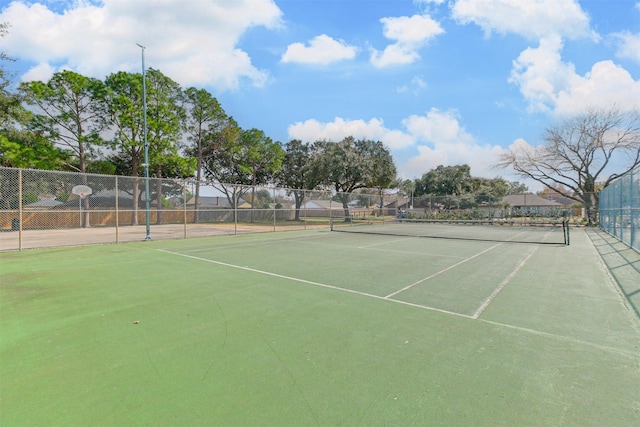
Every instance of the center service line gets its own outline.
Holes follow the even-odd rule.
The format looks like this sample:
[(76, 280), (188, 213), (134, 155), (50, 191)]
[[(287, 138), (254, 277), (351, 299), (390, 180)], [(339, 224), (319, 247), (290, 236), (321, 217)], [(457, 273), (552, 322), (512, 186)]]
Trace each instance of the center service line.
[(516, 267), (503, 281), (493, 292), (487, 299), (478, 309), (473, 315), (472, 318), (477, 319), (482, 313), (505, 287), (518, 272), (528, 261), (538, 248), (537, 245)]
[(459, 262), (448, 267), (418, 281), (411, 284), (384, 297), (386, 300), (417, 285), (437, 276), (460, 265), (469, 261), (503, 244), (499, 243), (495, 245), (478, 253)]

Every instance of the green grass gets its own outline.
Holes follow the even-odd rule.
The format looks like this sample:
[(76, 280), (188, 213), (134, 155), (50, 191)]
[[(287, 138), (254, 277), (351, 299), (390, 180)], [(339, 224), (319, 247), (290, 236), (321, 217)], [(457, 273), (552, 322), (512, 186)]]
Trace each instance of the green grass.
[[(0, 426), (238, 425), (363, 426), (382, 425), (581, 425), (638, 425), (640, 421), (640, 336), (637, 317), (626, 307), (584, 232), (573, 233), (571, 247), (505, 244), (452, 267), (497, 243), (345, 235), (321, 230), (4, 253), (0, 254)], [(473, 314), (504, 280), (504, 288), (478, 317)], [(435, 276), (389, 299), (387, 295), (434, 274)]]

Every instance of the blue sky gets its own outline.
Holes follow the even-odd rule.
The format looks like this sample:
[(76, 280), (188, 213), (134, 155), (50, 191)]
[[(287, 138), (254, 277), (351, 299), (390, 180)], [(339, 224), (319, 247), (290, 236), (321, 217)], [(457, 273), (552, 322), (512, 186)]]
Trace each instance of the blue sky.
[(0, 41), (1, 50), (18, 60), (9, 66), (18, 80), (47, 80), (55, 72), (67, 68), (98, 79), (120, 70), (136, 72), (140, 71), (140, 43), (146, 46), (146, 65), (160, 70), (184, 86), (206, 87), (244, 129), (258, 128), (277, 141), (330, 139), (339, 140), (348, 135), (382, 141), (392, 151), (400, 177), (415, 178), (439, 165), (469, 164), (474, 176), (518, 178), (492, 167), (500, 153), (512, 146), (536, 146), (545, 127), (585, 109), (615, 106), (621, 110), (640, 109), (640, 0), (149, 0), (67, 0), (13, 1), (0, 0), (0, 21), (11, 25), (9, 34)]

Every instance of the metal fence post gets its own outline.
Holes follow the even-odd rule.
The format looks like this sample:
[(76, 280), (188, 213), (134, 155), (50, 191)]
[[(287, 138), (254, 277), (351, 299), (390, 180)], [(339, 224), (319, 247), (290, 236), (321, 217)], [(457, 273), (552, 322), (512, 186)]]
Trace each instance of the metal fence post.
[(19, 222), (18, 227), (19, 238), (18, 249), (21, 251), (23, 247), (22, 233), (23, 229), (23, 193), (22, 195), (23, 190), (22, 179), (23, 181), (22, 169), (19, 169), (18, 174), (18, 222)]
[(630, 236), (629, 240), (632, 247), (638, 247), (636, 239), (636, 225), (638, 225), (636, 218), (636, 211), (640, 209), (640, 189), (640, 184), (637, 189), (638, 199), (634, 198), (634, 180), (635, 170), (631, 170), (629, 177), (629, 202), (630, 210), (629, 214), (630, 226)]
[(119, 243), (119, 193), (118, 180), (118, 176), (115, 176), (115, 185), (114, 183), (115, 191), (115, 229), (116, 243)]
[(187, 186), (183, 184), (183, 190), (182, 194), (183, 200), (183, 215), (184, 235), (185, 240), (187, 237)]

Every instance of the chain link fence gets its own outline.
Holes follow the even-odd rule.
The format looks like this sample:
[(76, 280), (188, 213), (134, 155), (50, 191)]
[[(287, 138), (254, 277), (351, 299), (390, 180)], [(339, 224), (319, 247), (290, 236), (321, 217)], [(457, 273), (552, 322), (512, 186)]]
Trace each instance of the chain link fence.
[(206, 236), (323, 228), (329, 229), (332, 217), (348, 219), (387, 218), (444, 219), (531, 218), (553, 219), (567, 216), (568, 207), (555, 202), (537, 200), (534, 194), (511, 200), (471, 195), (438, 197), (432, 196), (404, 197), (396, 190), (361, 189), (353, 193), (343, 193), (290, 189), (271, 186), (247, 186), (206, 181), (149, 178), (148, 211), (145, 178), (8, 168), (0, 167), (0, 250), (8, 250), (75, 245), (115, 243), (145, 240), (147, 236), (147, 223), (152, 240)]
[(0, 250), (10, 250), (77, 245), (115, 243), (146, 240), (148, 223), (152, 239), (169, 239), (205, 236), (319, 228), (328, 228), (332, 210), (339, 208), (330, 191), (305, 191), (263, 186), (247, 186), (190, 180), (149, 178), (149, 190), (148, 211), (144, 177), (129, 177), (9, 168), (0, 168)]
[(633, 170), (628, 174), (616, 180), (602, 190), (600, 194), (599, 205), (600, 228), (630, 246), (640, 251), (640, 167)]

